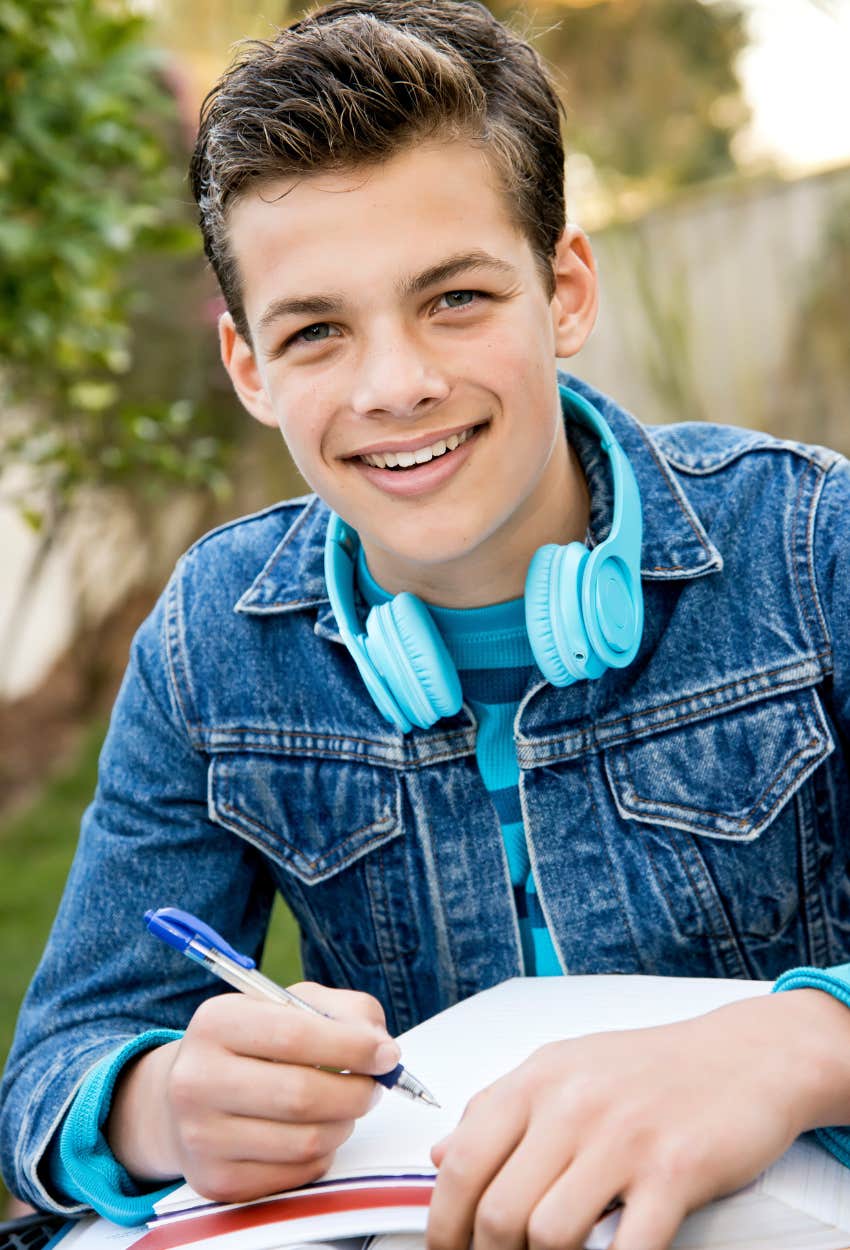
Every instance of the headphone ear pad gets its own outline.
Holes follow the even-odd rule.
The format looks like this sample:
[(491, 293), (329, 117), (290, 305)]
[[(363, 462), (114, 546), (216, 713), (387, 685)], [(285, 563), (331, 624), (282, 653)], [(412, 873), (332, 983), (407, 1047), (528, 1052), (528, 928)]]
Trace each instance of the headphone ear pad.
[(573, 542), (563, 546), (548, 544), (537, 550), (529, 566), (525, 590), (526, 626), (530, 644), (538, 666), (546, 679), (556, 686), (565, 686), (576, 680), (598, 677), (606, 666), (602, 664), (592, 646), (585, 627), (581, 604), (581, 589), (589, 551), (582, 543)]
[(462, 692), (456, 667), (437, 628), (424, 603), (410, 592), (401, 592), (386, 603), (373, 607), (366, 618), (366, 647), (370, 657), (408, 719), (421, 728), (428, 728), (440, 718), (458, 713), (462, 705)]

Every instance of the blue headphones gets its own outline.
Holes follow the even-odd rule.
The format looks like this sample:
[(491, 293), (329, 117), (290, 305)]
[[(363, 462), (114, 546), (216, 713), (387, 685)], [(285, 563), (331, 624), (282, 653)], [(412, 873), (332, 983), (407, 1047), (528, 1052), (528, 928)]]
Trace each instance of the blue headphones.
[[(597, 435), (609, 461), (613, 481), (614, 513), (609, 537), (591, 551), (582, 543), (548, 544), (536, 551), (530, 563), (525, 584), (526, 627), (534, 657), (545, 678), (555, 686), (565, 686), (577, 680), (598, 678), (608, 667), (625, 668), (636, 656), (643, 629), (643, 603), (640, 576), (642, 522), (639, 489), (629, 462), (598, 410), (574, 390), (560, 387), (563, 411)], [(403, 732), (431, 726), (439, 719), (459, 712), (463, 694), (455, 665), (424, 602), (409, 592), (402, 592), (368, 612), (364, 633), (355, 611), (355, 578), (359, 540), (354, 530), (331, 513), (325, 543), (325, 576), (330, 601), (341, 635), (382, 715)]]

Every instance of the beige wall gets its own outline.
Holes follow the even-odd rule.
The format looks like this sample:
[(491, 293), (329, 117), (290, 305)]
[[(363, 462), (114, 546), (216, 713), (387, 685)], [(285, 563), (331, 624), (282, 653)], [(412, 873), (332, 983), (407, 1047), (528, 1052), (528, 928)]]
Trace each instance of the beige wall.
[[(705, 418), (767, 429), (782, 425), (782, 433), (813, 441), (828, 441), (850, 452), (850, 418), (843, 402), (834, 402), (831, 413), (815, 412), (802, 401), (790, 413), (786, 389), (789, 362), (799, 326), (800, 302), (822, 248), (826, 225), (843, 207), (850, 213), (850, 166), (801, 180), (734, 184), (725, 189), (697, 191), (629, 226), (606, 229), (592, 239), (600, 270), (601, 308), (598, 324), (588, 345), (572, 364), (575, 372), (622, 400), (647, 422)], [(850, 362), (850, 333), (848, 329), (846, 359)]]

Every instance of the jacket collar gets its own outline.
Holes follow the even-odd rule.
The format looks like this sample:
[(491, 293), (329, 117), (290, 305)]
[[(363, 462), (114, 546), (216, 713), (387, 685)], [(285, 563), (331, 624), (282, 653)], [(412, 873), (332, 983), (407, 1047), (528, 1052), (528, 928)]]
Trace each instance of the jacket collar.
[[(600, 410), (630, 462), (640, 489), (643, 515), (642, 578), (652, 580), (687, 579), (722, 570), (723, 561), (650, 431), (603, 394), (571, 375), (562, 375), (560, 380), (580, 392)], [(256, 577), (235, 604), (235, 611), (264, 615), (319, 608), (315, 632), (329, 638), (339, 639), (324, 580), (324, 541), (329, 512), (326, 504), (312, 495)], [(593, 465), (588, 465), (591, 484), (595, 475)], [(602, 518), (600, 537), (608, 530)]]

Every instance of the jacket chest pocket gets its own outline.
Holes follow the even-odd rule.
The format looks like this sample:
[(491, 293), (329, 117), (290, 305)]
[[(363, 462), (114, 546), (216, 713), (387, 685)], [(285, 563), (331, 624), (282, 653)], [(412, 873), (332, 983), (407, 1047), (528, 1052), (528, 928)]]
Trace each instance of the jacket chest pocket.
[(610, 751), (606, 757), (607, 776), (618, 810), (643, 842), (650, 871), (669, 904), (677, 926), (687, 936), (753, 940), (756, 947), (785, 935), (804, 958), (809, 942), (803, 931), (812, 918), (806, 915), (808, 893), (816, 888), (819, 852), (816, 823), (808, 809), (811, 805), (804, 783), (835, 747), (816, 692), (803, 689), (682, 726)]
[(400, 780), (393, 770), (338, 759), (296, 758), (246, 752), (220, 754), (213, 758), (209, 780), (210, 817), (256, 846), (270, 860), (279, 888), (295, 914), (306, 944), (315, 944), (323, 962), (351, 984), (358, 984), (357, 969), (407, 956), (419, 943), (412, 912), (410, 850), (402, 833)]

